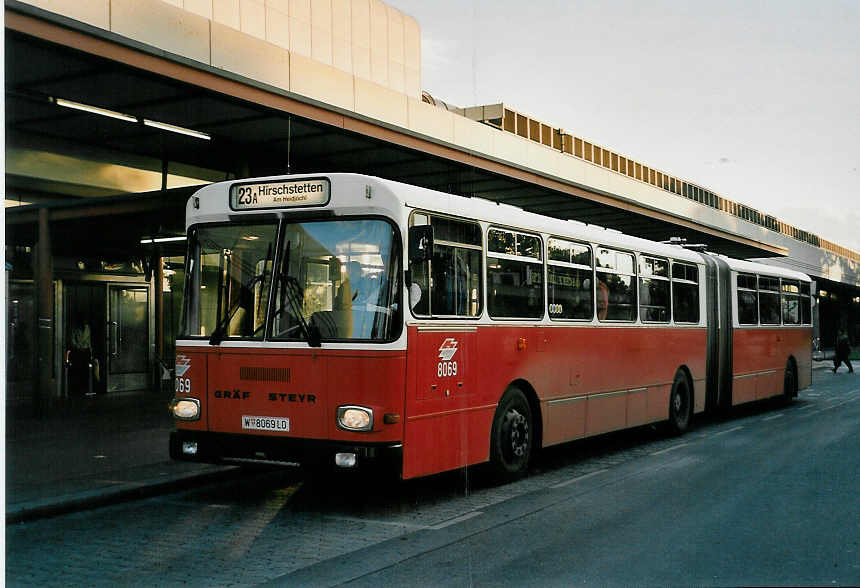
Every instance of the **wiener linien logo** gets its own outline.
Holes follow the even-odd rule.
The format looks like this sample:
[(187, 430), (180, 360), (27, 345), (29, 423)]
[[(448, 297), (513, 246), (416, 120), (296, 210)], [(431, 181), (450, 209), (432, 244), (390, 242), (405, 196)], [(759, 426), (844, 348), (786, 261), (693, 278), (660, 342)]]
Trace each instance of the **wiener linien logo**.
[(443, 342), (439, 349), (439, 353), (438, 357), (444, 361), (450, 361), (456, 353), (458, 349), (458, 343), (456, 339), (452, 338), (446, 338)]

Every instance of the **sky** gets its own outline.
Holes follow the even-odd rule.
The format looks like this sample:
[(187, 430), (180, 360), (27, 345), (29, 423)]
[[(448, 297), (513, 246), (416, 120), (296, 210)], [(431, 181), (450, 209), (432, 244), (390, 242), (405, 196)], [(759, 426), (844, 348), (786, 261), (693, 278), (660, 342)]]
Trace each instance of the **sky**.
[(418, 21), (422, 35), (422, 88), (437, 98), (461, 107), (502, 102), (515, 110), (658, 169), (690, 181), (860, 253), (860, 0), (777, 1), (585, 0), (556, 1), (546, 0), (385, 0)]

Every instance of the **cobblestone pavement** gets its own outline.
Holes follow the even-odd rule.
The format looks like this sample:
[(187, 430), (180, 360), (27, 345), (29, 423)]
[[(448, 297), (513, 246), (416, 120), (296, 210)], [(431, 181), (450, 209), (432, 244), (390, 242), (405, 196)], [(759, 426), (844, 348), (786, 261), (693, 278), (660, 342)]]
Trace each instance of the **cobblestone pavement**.
[[(704, 422), (683, 438), (666, 437), (658, 428), (642, 428), (544, 450), (526, 479), (500, 486), (489, 484), (471, 469), (403, 483), (374, 484), (355, 477), (306, 479), (297, 471), (253, 473), (243, 480), (57, 518), (7, 526), (6, 581), (9, 586), (253, 586), (323, 561), (423, 529), (443, 528), (490, 506), (667, 449), (739, 427), (751, 420), (763, 421), (774, 412), (772, 405), (736, 412), (730, 420)], [(809, 390), (789, 410), (805, 410), (818, 405), (825, 407), (843, 397)]]

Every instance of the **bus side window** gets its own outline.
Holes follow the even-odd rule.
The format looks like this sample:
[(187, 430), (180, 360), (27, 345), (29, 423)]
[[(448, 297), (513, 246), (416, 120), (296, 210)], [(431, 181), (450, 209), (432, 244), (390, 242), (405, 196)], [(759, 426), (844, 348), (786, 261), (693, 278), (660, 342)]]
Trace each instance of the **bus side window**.
[(672, 297), (674, 322), (679, 323), (698, 323), (700, 318), (698, 272), (698, 266), (678, 263), (672, 263)]
[(779, 279), (769, 277), (759, 276), (759, 312), (761, 324), (775, 325), (779, 325), (781, 321), (780, 302), (779, 292), (780, 288)]
[[(597, 251), (596, 259), (597, 271), (598, 320), (636, 321), (637, 313), (636, 278), (633, 254), (600, 247)], [(603, 291), (605, 287), (606, 311), (602, 310)]]
[(739, 324), (753, 325), (758, 324), (758, 310), (756, 288), (756, 279), (755, 275), (738, 274), (737, 279), (737, 302), (738, 320)]
[(782, 279), (781, 282), (781, 296), (782, 318), (783, 324), (792, 325), (796, 325), (801, 323), (801, 319), (799, 289), (799, 282), (795, 280)]
[(488, 310), (491, 317), (498, 318), (541, 318), (545, 311), (543, 296), (543, 270), (541, 241), (539, 237), (500, 229), (491, 229), (488, 233), (488, 251), (487, 255), (488, 273)]
[(447, 316), (470, 317), (478, 316), (481, 311), (481, 254), (482, 250), (480, 226), (476, 223), (417, 213), (412, 218), (412, 223), (428, 223), (432, 228), (432, 253), (426, 261), (417, 256), (410, 263), (411, 284), (409, 290), (409, 303), (415, 316)]
[(410, 264), (411, 282), (408, 293), (410, 306), (414, 314), (419, 315), (425, 315), (429, 314), (429, 292), (430, 290), (428, 268), (429, 262), (419, 262)]
[(639, 277), (640, 315), (643, 322), (669, 322), (670, 298), (669, 266), (666, 260), (643, 256), (639, 260)]
[(810, 293), (811, 285), (805, 282), (801, 282), (800, 287), (801, 298), (800, 300), (801, 322), (803, 325), (812, 324), (812, 310)]
[(547, 305), (550, 319), (568, 319), (591, 320), (594, 312), (593, 307), (594, 291), (592, 287), (593, 271), (591, 260), (591, 250), (589, 246), (551, 237), (547, 245), (547, 290), (548, 296)]

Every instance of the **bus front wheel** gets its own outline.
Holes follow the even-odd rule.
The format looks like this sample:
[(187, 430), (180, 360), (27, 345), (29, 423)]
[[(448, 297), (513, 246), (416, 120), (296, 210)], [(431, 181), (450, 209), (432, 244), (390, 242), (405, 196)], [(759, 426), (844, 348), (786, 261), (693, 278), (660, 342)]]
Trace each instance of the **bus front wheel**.
[(669, 402), (669, 428), (673, 434), (682, 434), (689, 428), (692, 415), (692, 392), (687, 378), (682, 371), (678, 371), (675, 377), (672, 387)]
[(495, 413), (491, 434), (491, 453), (490, 460), (493, 472), (502, 479), (510, 479), (518, 477), (525, 473), (529, 462), (533, 445), (533, 425), (531, 408), (524, 394), (517, 388), (510, 388), (505, 393), (500, 401)]

